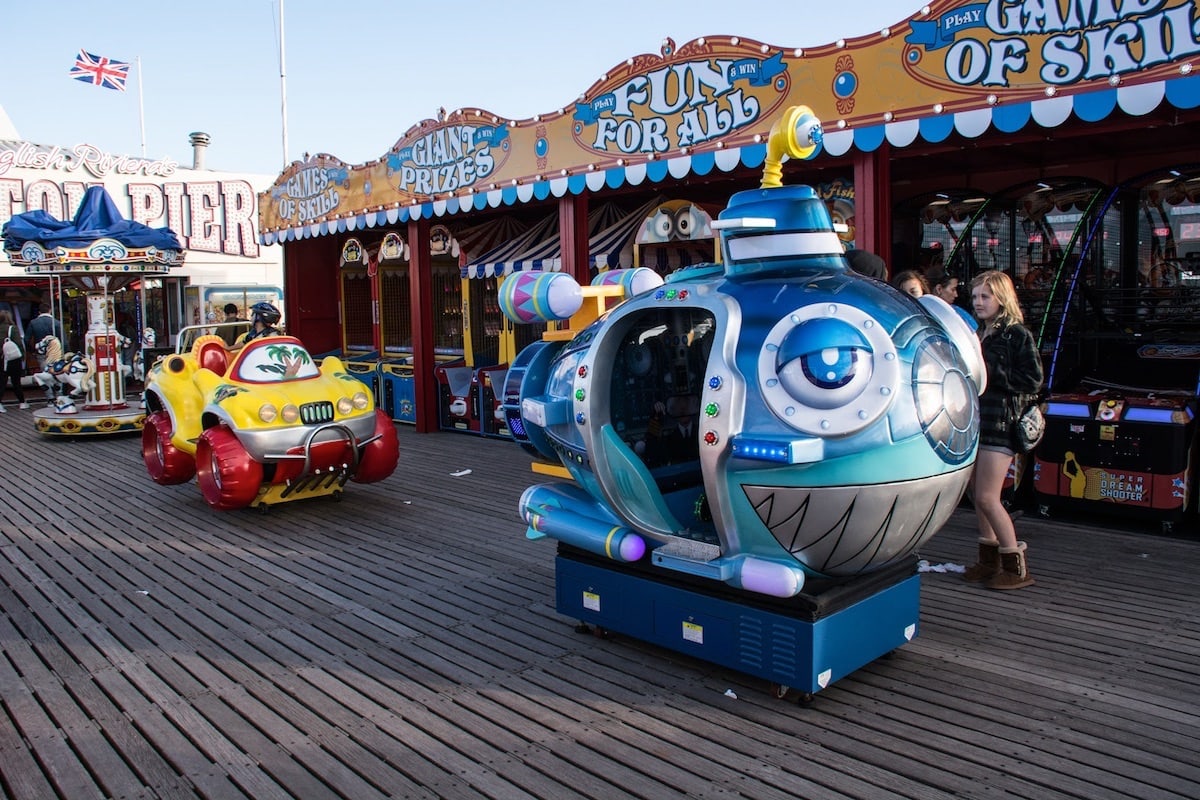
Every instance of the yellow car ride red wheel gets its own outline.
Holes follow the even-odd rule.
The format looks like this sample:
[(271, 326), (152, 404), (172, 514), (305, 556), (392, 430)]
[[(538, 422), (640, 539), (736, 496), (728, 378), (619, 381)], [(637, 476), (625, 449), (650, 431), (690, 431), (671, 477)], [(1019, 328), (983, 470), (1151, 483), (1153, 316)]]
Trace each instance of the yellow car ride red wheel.
[(197, 442), (196, 455), (196, 472), (198, 485), (207, 503), (216, 509), (225, 510), (246, 507), (257, 495), (263, 479), (263, 465), (252, 458), (228, 426), (220, 425), (204, 431)]
[(172, 485), (187, 482), (195, 473), (195, 461), (191, 455), (178, 449), (171, 441), (172, 426), (167, 412), (159, 411), (148, 416), (145, 420), (142, 431), (142, 453), (144, 462), (152, 480), (161, 485)]
[(381, 480), (392, 474), (398, 462), (398, 439), (394, 422), (382, 411), (377, 409), (374, 433), (378, 438), (363, 448), (360, 458), (358, 468), (352, 479), (359, 483), (369, 483)]

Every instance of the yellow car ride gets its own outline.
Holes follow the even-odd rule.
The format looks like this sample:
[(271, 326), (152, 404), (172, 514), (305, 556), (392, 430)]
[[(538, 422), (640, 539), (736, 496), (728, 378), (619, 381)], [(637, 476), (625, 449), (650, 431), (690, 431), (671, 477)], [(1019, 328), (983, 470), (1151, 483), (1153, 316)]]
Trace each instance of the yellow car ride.
[(151, 368), (144, 393), (147, 415), (142, 434), (142, 455), (151, 479), (162, 485), (185, 483), (194, 475), (207, 504), (223, 510), (285, 502), (305, 497), (332, 495), (338, 499), (347, 480), (364, 483), (380, 481), (394, 472), (398, 459), (398, 442), (394, 424), (375, 404), (369, 389), (334, 356), (325, 357), (319, 366), (296, 337), (276, 334), (255, 339), (231, 353), (218, 335), (202, 335), (188, 352), (165, 356)]

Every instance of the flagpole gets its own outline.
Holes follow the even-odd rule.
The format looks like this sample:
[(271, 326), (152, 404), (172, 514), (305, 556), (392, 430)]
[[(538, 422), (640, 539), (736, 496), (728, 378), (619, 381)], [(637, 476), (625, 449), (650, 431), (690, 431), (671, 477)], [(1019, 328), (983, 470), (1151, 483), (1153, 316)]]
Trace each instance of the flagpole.
[(281, 126), (282, 136), (283, 166), (287, 166), (288, 162), (287, 108), (286, 85), (285, 51), (284, 16), (284, 0), (279, 0), (279, 56), (281, 91)]
[(141, 153), (144, 160), (147, 155), (143, 95), (142, 70), (140, 63), (140, 56), (136, 56), (135, 63), (137, 68), (139, 119), (141, 139)]

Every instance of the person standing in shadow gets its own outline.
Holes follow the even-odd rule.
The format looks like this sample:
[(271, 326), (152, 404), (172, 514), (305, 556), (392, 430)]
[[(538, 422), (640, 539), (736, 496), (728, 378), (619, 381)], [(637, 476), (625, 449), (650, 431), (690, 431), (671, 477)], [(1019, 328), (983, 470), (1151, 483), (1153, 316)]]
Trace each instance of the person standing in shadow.
[[(250, 325), (248, 321), (238, 316), (238, 306), (233, 303), (227, 303), (223, 309), (225, 317), (223, 321), (225, 325), (220, 328), (220, 334), (227, 346), (232, 347), (240, 336), (249, 331)], [(233, 325), (229, 323), (244, 323), (241, 325)]]
[[(14, 394), (19, 404), (19, 409), (26, 409), (30, 407), (25, 397), (21, 383), (22, 378), (25, 374), (26, 350), (17, 331), (12, 314), (8, 309), (0, 309), (0, 334), (6, 342), (6, 348), (9, 341), (20, 353), (11, 358), (4, 356), (3, 374), (0, 378), (0, 401), (3, 397), (7, 389), (7, 383), (11, 381)], [(0, 402), (0, 413), (5, 413), (6, 409)]]

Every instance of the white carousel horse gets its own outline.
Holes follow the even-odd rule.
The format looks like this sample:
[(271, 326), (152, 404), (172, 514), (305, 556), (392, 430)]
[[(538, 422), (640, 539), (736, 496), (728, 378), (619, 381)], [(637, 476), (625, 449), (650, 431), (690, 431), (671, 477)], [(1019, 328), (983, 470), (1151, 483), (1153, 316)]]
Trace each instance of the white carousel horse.
[[(124, 355), (118, 359), (118, 368), (122, 381), (128, 380), (133, 372), (133, 365), (125, 363)], [(133, 340), (119, 333), (115, 333), (118, 351), (124, 351), (133, 345)]]
[(145, 367), (143, 355), (143, 351), (139, 348), (134, 350), (132, 357), (131, 373), (134, 380), (141, 382), (145, 382)]
[[(43, 371), (33, 375), (34, 382), (45, 390), (47, 398), (60, 413), (75, 413), (75, 408), (71, 396), (81, 396), (91, 389), (94, 383), (95, 367), (91, 359), (76, 353), (64, 353), (60, 342), (57, 337), (50, 335), (45, 337), (35, 345), (35, 351), (40, 361), (44, 364)], [(69, 394), (65, 393), (64, 388), (71, 387)]]
[(145, 327), (142, 332), (140, 348), (135, 348), (132, 359), (132, 376), (136, 381), (145, 382), (146, 366), (144, 359), (144, 349), (152, 349), (156, 347), (156, 334), (154, 329), (150, 327)]

